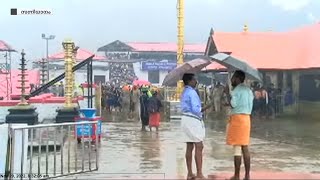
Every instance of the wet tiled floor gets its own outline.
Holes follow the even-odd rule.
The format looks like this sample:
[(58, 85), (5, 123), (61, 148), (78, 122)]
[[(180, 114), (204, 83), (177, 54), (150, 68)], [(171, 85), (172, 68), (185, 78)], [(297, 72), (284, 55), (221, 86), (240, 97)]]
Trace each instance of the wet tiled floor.
[[(102, 179), (162, 179), (183, 178), (186, 174), (185, 159), (184, 161), (185, 144), (179, 141), (180, 123), (177, 121), (173, 122), (162, 123), (159, 133), (153, 132), (140, 132), (140, 122), (107, 122), (103, 123), (103, 139), (101, 143), (99, 162), (99, 170), (94, 172), (73, 176), (68, 178), (87, 179), (89, 178)], [(252, 156), (252, 171), (272, 171), (277, 172), (282, 171), (286, 172), (307, 173), (311, 173), (319, 171), (320, 163), (319, 150), (314, 150), (292, 145), (278, 143), (252, 138), (251, 148)], [(213, 131), (208, 124), (207, 126), (204, 154), (204, 173), (207, 175), (222, 172), (232, 172), (233, 167), (232, 148), (225, 145), (225, 133)]]

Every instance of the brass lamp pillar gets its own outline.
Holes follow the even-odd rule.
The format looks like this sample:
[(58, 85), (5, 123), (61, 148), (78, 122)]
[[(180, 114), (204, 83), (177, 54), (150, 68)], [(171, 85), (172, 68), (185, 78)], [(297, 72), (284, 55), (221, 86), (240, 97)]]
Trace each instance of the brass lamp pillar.
[(72, 103), (73, 96), (74, 78), (72, 70), (74, 58), (74, 50), (75, 46), (73, 41), (69, 40), (65, 40), (62, 44), (64, 49), (65, 57), (64, 56), (65, 64), (65, 84), (64, 88), (65, 92), (65, 102), (64, 107), (67, 108), (72, 108), (74, 107)]
[[(72, 75), (72, 79), (71, 77), (72, 81), (73, 89), (73, 93), (72, 97), (75, 97), (76, 96), (75, 91), (76, 91), (78, 87), (76, 87), (75, 78), (75, 73), (74, 71), (73, 73), (71, 69)], [(79, 47), (75, 47), (73, 50), (73, 55), (72, 59), (73, 57), (72, 66), (70, 67), (73, 67), (76, 63), (77, 49), (78, 51)]]
[(63, 108), (57, 110), (58, 113), (56, 118), (56, 122), (59, 123), (70, 122), (74, 122), (75, 117), (79, 116), (79, 112), (77, 107), (72, 103), (73, 98), (74, 86), (74, 74), (72, 71), (75, 55), (75, 45), (73, 41), (69, 39), (67, 39), (62, 43), (64, 51), (65, 57), (64, 55), (65, 65), (65, 83), (64, 87), (65, 95), (65, 102)]
[(26, 86), (26, 82), (28, 82), (28, 79), (27, 81), (26, 76), (29, 74), (26, 74), (26, 66), (25, 61), (26, 63), (24, 50), (22, 50), (21, 55), (22, 57), (20, 66), (22, 67), (20, 67), (21, 73), (17, 76), (20, 76), (20, 80), (21, 86), (19, 88), (21, 89), (21, 93), (20, 104), (19, 102), (18, 106), (27, 106), (29, 105), (28, 102), (27, 103), (25, 96), (26, 98), (26, 91), (27, 87)]
[(26, 66), (25, 52), (22, 49), (21, 56), (22, 56), (20, 66), (20, 74), (17, 75), (21, 77), (20, 78), (19, 82), (21, 83), (19, 89), (21, 89), (21, 96), (20, 101), (17, 106), (14, 107), (9, 109), (9, 113), (6, 117), (6, 123), (21, 123), (31, 125), (37, 124), (38, 122), (38, 114), (35, 110), (37, 109), (29, 104), (26, 99), (26, 89), (30, 89), (26, 85), (27, 81), (28, 82), (27, 78), (28, 74), (25, 72), (27, 71)]
[[(177, 8), (178, 12), (178, 27), (177, 25), (178, 30), (178, 34), (177, 39), (178, 37), (177, 48), (177, 66), (178, 66), (184, 63), (184, 0), (178, 0), (178, 4)], [(183, 88), (184, 85), (182, 80), (181, 80), (177, 82), (177, 86), (175, 99), (177, 102), (180, 98)]]

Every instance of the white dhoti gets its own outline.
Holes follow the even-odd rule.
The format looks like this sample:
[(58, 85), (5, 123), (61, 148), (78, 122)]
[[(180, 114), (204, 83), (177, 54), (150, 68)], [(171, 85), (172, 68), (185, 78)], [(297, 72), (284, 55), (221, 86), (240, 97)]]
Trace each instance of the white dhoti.
[(194, 143), (203, 141), (205, 137), (205, 126), (203, 120), (199, 118), (192, 114), (183, 114), (181, 117), (181, 123), (182, 137), (181, 137), (183, 142), (194, 142)]

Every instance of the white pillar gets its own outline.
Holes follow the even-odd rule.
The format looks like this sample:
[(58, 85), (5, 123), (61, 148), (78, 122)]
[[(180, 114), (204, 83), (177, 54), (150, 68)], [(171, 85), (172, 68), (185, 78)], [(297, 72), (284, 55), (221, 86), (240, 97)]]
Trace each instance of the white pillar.
[[(1, 149), (0, 154), (0, 174), (5, 174), (6, 166), (7, 151), (8, 139), (8, 133), (9, 128), (8, 124), (3, 124), (1, 125), (0, 126), (0, 145)], [(0, 179), (5, 179), (3, 178), (2, 178)]]
[[(28, 148), (28, 131), (27, 129), (21, 130), (23, 129), (18, 129), (20, 130), (15, 130), (13, 140), (12, 148), (14, 151), (12, 162), (13, 162), (13, 168), (11, 172), (11, 173), (16, 174), (20, 174), (21, 172), (21, 166), (23, 162), (23, 172), (21, 173), (28, 173), (28, 165), (29, 165), (27, 160)], [(13, 128), (22, 127), (26, 127), (29, 125), (25, 124), (13, 124), (11, 125)], [(23, 132), (24, 130), (24, 139), (23, 136)], [(22, 146), (24, 143), (24, 147)]]

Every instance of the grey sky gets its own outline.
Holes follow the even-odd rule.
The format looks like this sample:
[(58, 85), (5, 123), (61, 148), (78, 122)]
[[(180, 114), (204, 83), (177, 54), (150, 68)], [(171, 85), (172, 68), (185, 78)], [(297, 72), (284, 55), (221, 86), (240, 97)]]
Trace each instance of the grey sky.
[[(143, 41), (154, 42), (159, 41), (176, 42), (176, 0), (2, 0), (0, 8), (0, 38), (10, 44), (19, 51), (24, 48), (29, 59), (33, 59), (40, 58), (45, 55), (45, 42), (41, 38), (41, 33), (52, 34), (56, 35), (56, 39), (50, 42), (50, 49), (51, 53), (63, 50), (61, 44), (64, 38), (72, 38), (80, 47), (85, 48), (91, 51), (96, 51), (97, 48), (117, 39), (124, 41)], [(248, 23), (250, 31), (282, 31), (306, 24), (314, 23), (320, 16), (320, 1), (316, 0), (198, 0), (185, 0), (185, 41), (189, 43), (205, 43), (211, 26), (218, 31), (241, 31), (244, 23)], [(53, 15), (48, 15), (10, 16), (10, 8), (22, 8), (35, 9), (39, 8), (52, 10)]]

